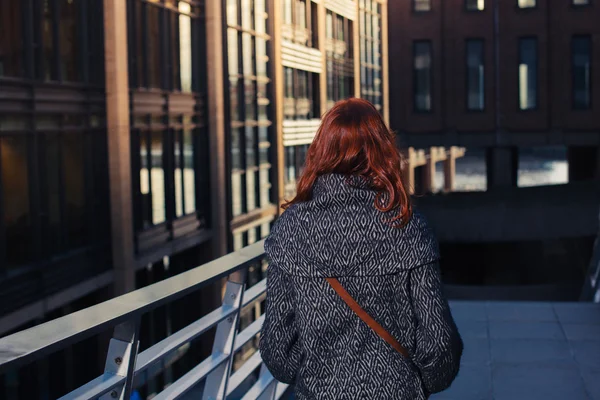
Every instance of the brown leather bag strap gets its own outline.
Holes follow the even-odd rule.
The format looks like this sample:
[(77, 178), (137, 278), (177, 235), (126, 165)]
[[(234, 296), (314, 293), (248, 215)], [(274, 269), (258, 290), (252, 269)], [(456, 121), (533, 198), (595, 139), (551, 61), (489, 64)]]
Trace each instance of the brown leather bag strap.
[(352, 297), (344, 288), (336, 278), (325, 278), (328, 282), (337, 293), (344, 301), (355, 313), (360, 319), (364, 322), (379, 336), (405, 357), (410, 358), (406, 349), (387, 331), (364, 310)]

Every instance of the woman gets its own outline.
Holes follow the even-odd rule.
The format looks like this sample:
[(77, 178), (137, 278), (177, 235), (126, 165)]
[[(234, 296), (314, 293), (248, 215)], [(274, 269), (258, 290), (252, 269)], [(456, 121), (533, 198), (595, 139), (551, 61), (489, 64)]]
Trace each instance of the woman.
[(409, 196), (401, 178), (401, 157), (396, 147), (394, 137), (375, 108), (366, 100), (350, 99), (336, 104), (325, 116), (315, 138), (308, 151), (305, 169), (298, 183), (296, 197), (284, 205), (285, 211), (278, 219), (264, 245), (269, 261), (267, 284), (266, 313), (260, 344), (262, 359), (277, 381), (294, 384), (297, 399), (386, 399), (423, 399), (448, 387), (458, 373), (463, 344), (441, 289), (437, 243), (423, 216), (412, 210)]

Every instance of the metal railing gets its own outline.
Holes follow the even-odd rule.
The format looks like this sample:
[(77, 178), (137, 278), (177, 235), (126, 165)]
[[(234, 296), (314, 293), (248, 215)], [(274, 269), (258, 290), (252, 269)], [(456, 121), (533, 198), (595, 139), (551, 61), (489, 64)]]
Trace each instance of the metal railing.
[[(112, 328), (114, 332), (108, 348), (104, 371), (102, 375), (62, 397), (61, 399), (129, 399), (133, 389), (144, 383), (181, 348), (212, 328), (216, 327), (212, 354), (155, 396), (156, 400), (181, 398), (200, 383), (204, 384), (202, 399), (226, 399), (260, 367), (259, 377), (252, 387), (244, 394), (243, 399), (275, 399), (281, 397), (287, 389), (287, 385), (277, 382), (263, 364), (258, 351), (248, 359), (232, 374), (232, 366), (235, 353), (259, 334), (264, 315), (238, 333), (238, 322), (243, 308), (260, 300), (266, 289), (266, 279), (245, 290), (246, 269), (264, 258), (263, 240), (196, 268), (149, 286), (85, 309), (0, 339), (0, 373), (33, 362), (59, 350), (67, 348), (82, 340)], [(222, 306), (138, 354), (140, 321), (143, 314), (176, 300), (228, 275)]]
[(599, 211), (598, 234), (595, 240), (594, 247), (587, 274), (586, 275), (580, 300), (585, 301), (591, 301), (595, 303), (600, 303), (600, 213)]

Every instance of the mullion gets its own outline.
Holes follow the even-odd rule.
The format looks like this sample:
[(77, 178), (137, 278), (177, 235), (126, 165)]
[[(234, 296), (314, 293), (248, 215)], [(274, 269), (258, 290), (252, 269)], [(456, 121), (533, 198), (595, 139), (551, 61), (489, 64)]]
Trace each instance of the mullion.
[(179, 158), (179, 162), (181, 173), (180, 172), (181, 190), (181, 198), (182, 216), (187, 215), (186, 211), (185, 192), (186, 194), (185, 185), (185, 181), (184, 177), (185, 167), (184, 144), (184, 130), (179, 130), (174, 132), (178, 135), (179, 154), (180, 154)]

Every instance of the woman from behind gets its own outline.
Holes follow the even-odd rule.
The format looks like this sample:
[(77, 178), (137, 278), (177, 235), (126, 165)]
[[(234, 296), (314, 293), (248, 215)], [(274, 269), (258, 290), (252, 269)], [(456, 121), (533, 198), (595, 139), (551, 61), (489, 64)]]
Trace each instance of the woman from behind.
[(298, 182), (296, 197), (284, 205), (285, 210), (275, 223), (265, 243), (265, 250), (269, 260), (265, 319), (259, 347), (265, 364), (277, 380), (295, 385), (296, 398), (303, 400), (359, 400), (420, 400), (448, 388), (458, 373), (463, 344), (441, 288), (438, 245), (423, 216), (413, 209), (401, 175), (401, 157), (392, 134), (375, 108), (366, 100), (350, 99), (338, 103), (326, 114), (308, 153), (304, 171)]

